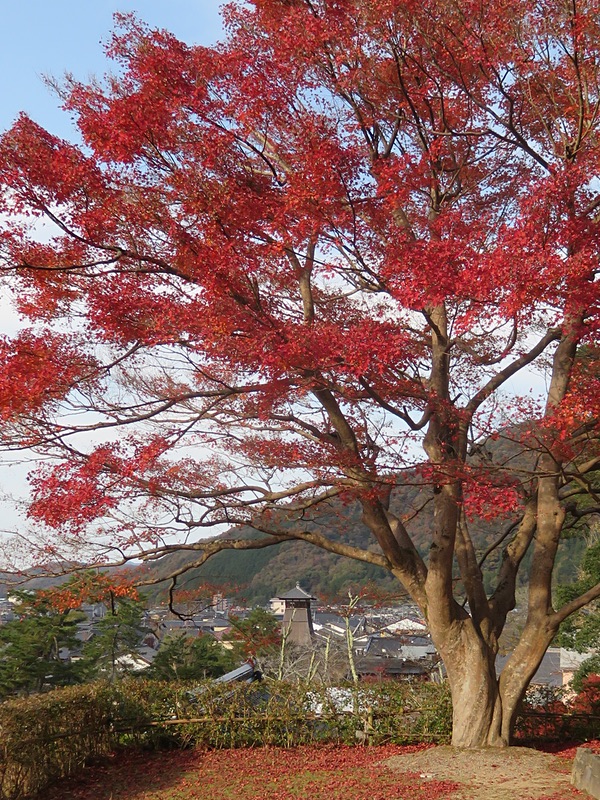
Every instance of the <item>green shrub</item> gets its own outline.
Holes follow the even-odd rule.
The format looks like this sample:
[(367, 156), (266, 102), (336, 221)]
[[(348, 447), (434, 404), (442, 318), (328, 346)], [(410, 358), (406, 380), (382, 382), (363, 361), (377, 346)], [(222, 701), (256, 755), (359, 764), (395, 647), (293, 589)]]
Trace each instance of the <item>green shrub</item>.
[(0, 704), (0, 800), (17, 800), (41, 791), (45, 786), (81, 769), (89, 760), (106, 755), (119, 746), (227, 748), (268, 745), (288, 747), (318, 742), (367, 743), (426, 741), (446, 742), (452, 725), (449, 692), (445, 685), (386, 682), (336, 687), (288, 684), (270, 681), (248, 685), (207, 682), (186, 684), (132, 678), (112, 684), (91, 684), (61, 689)]
[(194, 721), (187, 724), (174, 724), (164, 716), (165, 726), (157, 726), (147, 740), (155, 739), (158, 731), (174, 743), (216, 748), (269, 745), (288, 747), (317, 742), (331, 742), (354, 744), (358, 741), (373, 743), (398, 743), (416, 741), (446, 742), (450, 739), (452, 711), (448, 686), (428, 683), (415, 684), (390, 682), (332, 687), (311, 684), (300, 685), (266, 680), (262, 684), (242, 685), (204, 684), (199, 692), (192, 694), (181, 689), (170, 705), (171, 716)]
[(0, 704), (0, 799), (15, 800), (41, 790), (52, 781), (76, 772), (90, 759), (108, 754), (114, 745), (111, 733), (112, 697), (107, 687), (96, 685), (59, 689), (46, 694), (8, 701)]

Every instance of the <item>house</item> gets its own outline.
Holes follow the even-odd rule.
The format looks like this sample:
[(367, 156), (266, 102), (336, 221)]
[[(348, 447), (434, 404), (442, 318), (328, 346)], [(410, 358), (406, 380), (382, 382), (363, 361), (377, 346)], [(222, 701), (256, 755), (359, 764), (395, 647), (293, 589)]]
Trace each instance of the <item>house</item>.
[(396, 636), (392, 637), (378, 636), (370, 636), (363, 651), (365, 655), (389, 658), (397, 658), (417, 661), (423, 659), (431, 659), (437, 657), (437, 651), (430, 638), (425, 636)]
[(348, 625), (352, 636), (355, 642), (357, 638), (365, 635), (366, 629), (366, 619), (364, 615), (352, 615), (347, 617), (331, 612), (323, 612), (319, 611), (314, 614), (313, 621), (313, 627), (316, 635), (321, 638), (325, 639), (332, 638), (346, 639), (347, 635)]
[(106, 617), (108, 610), (104, 603), (99, 602), (97, 603), (84, 603), (80, 606), (80, 610), (84, 613), (89, 621), (93, 623)]
[[(584, 660), (589, 657), (592, 653), (581, 653), (563, 648), (548, 648), (538, 668), (531, 681), (531, 686), (546, 686), (560, 688), (568, 686), (575, 672)], [(496, 671), (498, 675), (510, 656), (498, 656), (496, 660)]]
[(2, 624), (11, 621), (15, 618), (13, 611), (13, 606), (6, 596), (5, 598), (0, 598), (0, 624)]
[(274, 615), (279, 617), (283, 617), (285, 609), (285, 600), (279, 597), (275, 597), (270, 599), (269, 604), (269, 609)]
[(176, 619), (166, 618), (162, 619), (158, 624), (157, 635), (160, 640), (167, 636), (178, 635), (182, 634), (191, 637), (195, 637), (203, 635), (211, 635), (218, 639), (222, 638), (223, 634), (231, 629), (231, 624), (228, 619), (223, 617), (203, 616), (195, 616), (187, 618), (174, 618)]
[(212, 609), (215, 615), (218, 615), (222, 617), (226, 617), (230, 610), (232, 604), (230, 600), (220, 593), (217, 593), (212, 596), (211, 605)]
[(428, 630), (425, 622), (415, 617), (403, 617), (383, 625), (377, 631), (381, 633), (385, 632), (389, 635), (412, 635), (427, 634)]
[(386, 677), (406, 680), (410, 679), (429, 680), (435, 680), (439, 678), (441, 660), (429, 636), (392, 636), (381, 634), (369, 636), (367, 641), (362, 650), (357, 650), (356, 667), (358, 674), (362, 677)]
[(361, 679), (370, 678), (391, 678), (399, 680), (437, 680), (440, 673), (439, 666), (439, 658), (413, 660), (393, 657), (389, 658), (377, 656), (364, 655), (357, 659), (355, 666), (357, 673)]

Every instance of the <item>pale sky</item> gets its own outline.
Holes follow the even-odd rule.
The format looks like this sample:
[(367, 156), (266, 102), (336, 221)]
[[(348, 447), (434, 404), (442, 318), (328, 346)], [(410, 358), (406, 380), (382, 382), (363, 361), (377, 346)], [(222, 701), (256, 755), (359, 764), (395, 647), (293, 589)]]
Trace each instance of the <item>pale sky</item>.
[[(20, 111), (25, 111), (37, 122), (54, 134), (67, 139), (74, 139), (74, 132), (68, 115), (60, 109), (59, 101), (45, 85), (43, 76), (60, 79), (67, 71), (83, 81), (93, 75), (102, 76), (111, 67), (104, 54), (103, 45), (111, 36), (114, 12), (132, 12), (152, 27), (165, 28), (187, 43), (209, 45), (223, 37), (220, 15), (221, 0), (53, 0), (0, 0), (0, 133), (9, 128)], [(25, 495), (27, 466), (15, 463), (10, 466), (0, 460), (0, 542), (2, 531), (19, 528), (19, 519), (12, 502), (2, 495), (7, 493), (20, 498)], [(17, 317), (9, 310), (5, 297), (0, 296), (0, 335), (14, 333), (18, 325)]]

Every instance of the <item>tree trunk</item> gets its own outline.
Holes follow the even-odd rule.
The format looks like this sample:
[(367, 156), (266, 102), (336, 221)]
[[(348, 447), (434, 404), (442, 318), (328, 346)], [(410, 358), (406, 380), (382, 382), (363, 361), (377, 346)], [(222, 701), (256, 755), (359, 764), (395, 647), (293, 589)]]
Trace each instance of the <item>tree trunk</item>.
[(452, 745), (456, 747), (469, 748), (509, 744), (502, 740), (499, 722), (501, 722), (501, 706), (498, 686), (495, 676), (490, 673), (483, 661), (464, 669), (463, 674), (450, 679), (453, 709)]
[(538, 631), (538, 636), (527, 636), (527, 629), (500, 677), (496, 676), (495, 662), (497, 647), (487, 643), (477, 631), (470, 618), (456, 622), (437, 645), (445, 665), (452, 695), (453, 711), (452, 745), (460, 748), (493, 747), (504, 747), (510, 745), (519, 706), (531, 679), (542, 659), (551, 638), (551, 633)]
[(468, 748), (507, 744), (501, 741), (500, 733), (501, 717), (501, 705), (499, 697), (499, 687), (495, 672), (495, 653), (476, 632), (470, 620), (455, 622), (437, 646), (445, 665), (452, 696), (453, 712), (452, 746)]
[(538, 668), (556, 632), (556, 625), (548, 625), (546, 616), (532, 617), (526, 625), (519, 642), (504, 667), (499, 681), (500, 695), (502, 699), (503, 715), (501, 726), (502, 737), (503, 735), (509, 742), (519, 705), (531, 680)]

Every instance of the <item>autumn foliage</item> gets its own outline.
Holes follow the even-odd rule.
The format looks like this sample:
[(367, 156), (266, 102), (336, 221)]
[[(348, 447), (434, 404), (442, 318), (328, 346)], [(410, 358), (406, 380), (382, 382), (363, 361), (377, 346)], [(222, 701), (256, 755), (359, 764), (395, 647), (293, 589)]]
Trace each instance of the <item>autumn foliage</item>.
[[(255, 0), (226, 6), (227, 39), (215, 48), (193, 47), (124, 15), (107, 49), (115, 74), (88, 84), (67, 77), (60, 96), (78, 126), (83, 145), (61, 141), (23, 114), (0, 140), (2, 270), (24, 320), (23, 331), (0, 344), (0, 404), (6, 445), (52, 456), (31, 477), (31, 516), (42, 555), (83, 553), (98, 562), (151, 559), (186, 546), (201, 564), (218, 550), (257, 548), (296, 538), (391, 571), (422, 610), (447, 669), (455, 700), (455, 744), (508, 743), (520, 698), (561, 621), (600, 595), (598, 584), (556, 610), (552, 604), (552, 571), (567, 526), (581, 530), (597, 509), (599, 342), (600, 9), (597, 1), (524, 3), (516, 0)], [(310, 513), (333, 502), (357, 503), (374, 545), (358, 549), (311, 523)], [(492, 666), (524, 563), (529, 564), (528, 623), (499, 683)], [(419, 551), (411, 537), (411, 519), (431, 512), (428, 552)], [(198, 539), (236, 524), (251, 524), (259, 538)], [(482, 553), (477, 534), (481, 519), (498, 521), (500, 532), (491, 549)], [(401, 482), (420, 487), (415, 508), (397, 508), (394, 491)], [(492, 589), (482, 579), (486, 557), (502, 552)]]
[[(211, 800), (224, 800), (233, 794), (241, 800), (295, 800), (309, 796), (315, 800), (389, 800), (390, 796), (403, 800), (442, 800), (451, 798), (460, 787), (458, 783), (448, 780), (424, 779), (415, 774), (395, 772), (381, 764), (387, 758), (422, 749), (418, 746), (399, 747), (390, 746), (364, 749), (345, 747), (310, 747), (288, 750), (278, 748), (237, 751), (168, 753), (166, 770), (164, 757), (155, 759), (130, 753), (120, 761), (95, 770), (71, 790), (74, 800), (100, 798), (108, 780), (126, 792), (131, 774), (138, 775), (147, 798), (170, 797), (194, 798), (209, 787)], [(59, 797), (59, 793), (50, 793), (49, 798)]]
[(109, 608), (113, 607), (116, 600), (125, 598), (138, 601), (139, 595), (137, 590), (133, 583), (133, 577), (125, 573), (121, 575), (111, 576), (105, 572), (87, 571), (74, 576), (65, 583), (51, 588), (38, 590), (32, 600), (33, 605), (42, 607), (47, 606), (60, 612), (64, 612), (70, 609), (78, 609), (85, 603), (103, 603)]

